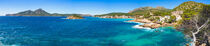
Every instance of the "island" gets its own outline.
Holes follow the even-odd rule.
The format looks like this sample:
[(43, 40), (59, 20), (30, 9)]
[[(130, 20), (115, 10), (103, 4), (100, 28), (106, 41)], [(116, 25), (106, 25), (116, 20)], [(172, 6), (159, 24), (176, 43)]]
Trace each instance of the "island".
[(74, 15), (70, 16), (69, 16), (65, 19), (84, 19), (82, 16)]

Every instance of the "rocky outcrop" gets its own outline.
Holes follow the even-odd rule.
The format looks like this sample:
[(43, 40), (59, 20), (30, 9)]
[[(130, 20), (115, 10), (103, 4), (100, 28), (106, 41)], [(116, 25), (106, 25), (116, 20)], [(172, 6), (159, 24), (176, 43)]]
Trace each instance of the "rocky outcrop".
[(141, 25), (139, 26), (146, 27), (152, 28), (152, 29), (161, 27), (161, 24), (153, 23), (146, 23), (143, 25)]
[(147, 19), (136, 19), (134, 20), (129, 20), (135, 22), (147, 23), (149, 23), (153, 22)]

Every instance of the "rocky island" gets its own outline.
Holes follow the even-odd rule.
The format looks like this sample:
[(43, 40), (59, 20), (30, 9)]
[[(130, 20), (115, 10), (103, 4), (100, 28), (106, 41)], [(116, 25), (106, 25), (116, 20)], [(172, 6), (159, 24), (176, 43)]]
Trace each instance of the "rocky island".
[(69, 16), (65, 19), (84, 19), (82, 16), (74, 15), (70, 16)]

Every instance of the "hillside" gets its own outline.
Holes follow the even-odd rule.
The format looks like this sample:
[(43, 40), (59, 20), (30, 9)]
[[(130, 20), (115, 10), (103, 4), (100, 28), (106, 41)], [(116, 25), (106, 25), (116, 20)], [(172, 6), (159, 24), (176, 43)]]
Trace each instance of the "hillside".
[(192, 1), (187, 1), (189, 2), (185, 2), (174, 8), (173, 10), (178, 11), (182, 11), (185, 10), (183, 11), (187, 10), (194, 11), (198, 11), (202, 10), (202, 9), (205, 4)]
[(138, 8), (135, 8), (137, 9), (132, 10), (129, 12), (127, 13), (130, 13), (134, 15), (154, 15), (158, 16), (160, 14), (164, 14), (170, 12), (172, 10), (162, 7), (155, 7), (157, 8), (149, 7), (142, 7)]
[(205, 4), (192, 1), (187, 1), (189, 2), (185, 2), (174, 8), (173, 11), (183, 11), (183, 12), (182, 16), (183, 20), (190, 20), (192, 16), (196, 15), (200, 15), (199, 14), (202, 10), (205, 5)]
[(167, 9), (163, 7), (155, 7), (157, 8), (149, 7), (139, 7), (141, 8), (137, 8), (128, 12), (129, 13), (111, 13), (99, 15), (95, 15), (95, 17), (108, 18), (134, 18), (134, 16), (141, 16), (139, 17), (135, 17), (137, 18), (141, 18), (142, 15), (144, 18), (151, 18), (151, 19), (155, 18), (150, 16), (157, 16), (155, 17), (160, 16), (172, 15), (171, 14), (172, 9), (171, 11), (171, 9)]
[[(210, 8), (209, 4), (205, 4), (192, 1), (187, 1), (189, 2), (185, 2), (181, 4), (172, 10), (175, 11), (183, 11), (183, 14), (181, 14), (182, 20), (178, 22), (180, 24), (176, 27), (178, 28), (183, 32), (184, 34), (189, 35), (190, 39), (191, 37), (193, 41), (192, 42), (193, 45), (198, 46), (202, 45), (203, 46), (210, 46), (210, 28), (207, 26), (210, 26), (210, 23), (208, 23), (209, 21), (207, 20), (210, 20), (210, 14), (209, 16), (210, 10), (209, 12)], [(181, 30), (181, 29), (183, 29), (185, 30)]]

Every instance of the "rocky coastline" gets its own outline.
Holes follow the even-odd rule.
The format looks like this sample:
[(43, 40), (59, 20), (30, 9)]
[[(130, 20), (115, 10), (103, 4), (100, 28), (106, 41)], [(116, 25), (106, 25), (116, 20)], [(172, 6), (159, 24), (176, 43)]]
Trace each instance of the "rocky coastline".
[(173, 26), (177, 24), (175, 23), (156, 23), (151, 21), (147, 19), (135, 19), (133, 20), (128, 21), (130, 22), (134, 22), (145, 23), (142, 25), (137, 25), (140, 27), (147, 27), (153, 29), (161, 27)]
[(143, 23), (143, 25), (138, 25), (135, 27), (140, 28), (148, 28), (153, 29), (161, 27), (173, 26), (177, 24), (175, 23), (166, 23), (162, 22), (162, 23), (155, 22), (145, 18), (143, 19), (135, 19), (134, 17), (130, 16), (113, 16), (115, 17), (109, 16), (99, 16), (101, 17), (97, 16), (95, 17), (104, 18), (133, 18), (135, 20), (126, 21), (129, 22), (134, 22), (139, 23)]

